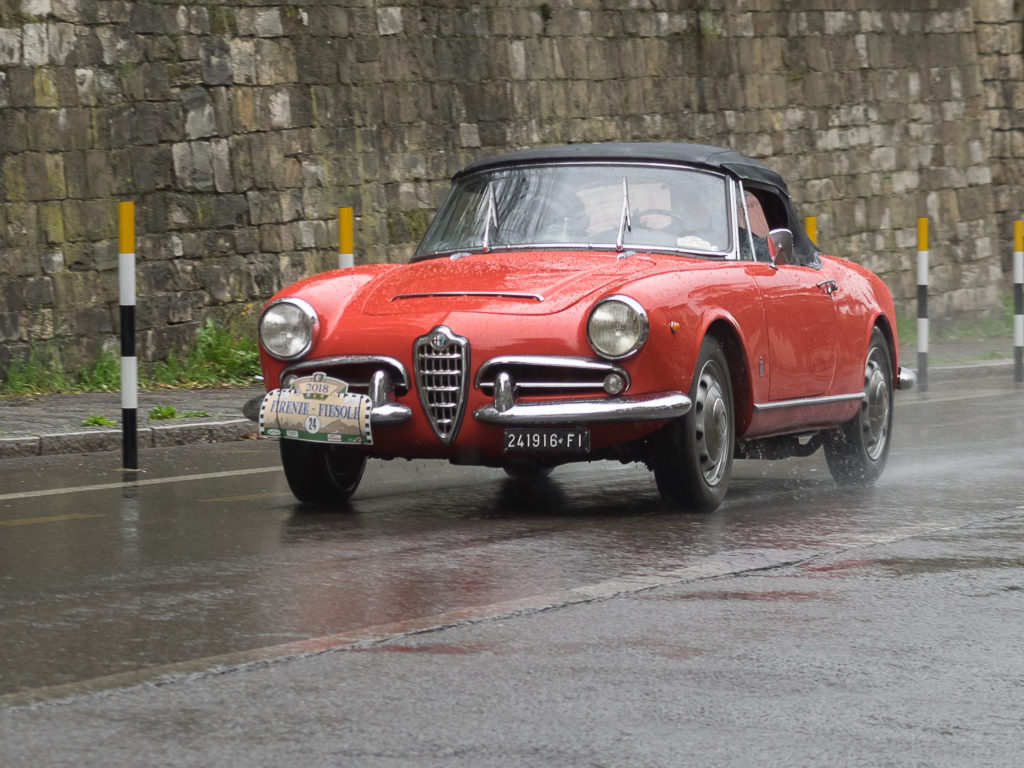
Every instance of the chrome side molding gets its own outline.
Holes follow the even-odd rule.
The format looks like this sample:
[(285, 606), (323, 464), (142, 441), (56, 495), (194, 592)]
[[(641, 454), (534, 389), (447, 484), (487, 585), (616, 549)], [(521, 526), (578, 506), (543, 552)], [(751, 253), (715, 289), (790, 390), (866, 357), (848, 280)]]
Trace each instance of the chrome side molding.
[(863, 392), (845, 394), (814, 397), (800, 398), (762, 403), (755, 403), (753, 407), (755, 411), (767, 411), (798, 407), (819, 406), (854, 401), (862, 401), (866, 398)]

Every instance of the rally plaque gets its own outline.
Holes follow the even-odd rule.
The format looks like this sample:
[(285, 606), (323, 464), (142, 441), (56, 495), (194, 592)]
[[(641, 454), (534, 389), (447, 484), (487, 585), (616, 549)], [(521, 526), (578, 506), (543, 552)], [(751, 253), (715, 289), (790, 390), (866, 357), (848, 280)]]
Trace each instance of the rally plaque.
[(259, 432), (261, 436), (327, 443), (372, 445), (372, 438), (370, 420), (372, 401), (367, 395), (348, 392), (348, 384), (342, 380), (330, 377), (320, 372), (295, 380), (289, 388), (276, 389), (268, 392), (262, 401), (259, 420)]

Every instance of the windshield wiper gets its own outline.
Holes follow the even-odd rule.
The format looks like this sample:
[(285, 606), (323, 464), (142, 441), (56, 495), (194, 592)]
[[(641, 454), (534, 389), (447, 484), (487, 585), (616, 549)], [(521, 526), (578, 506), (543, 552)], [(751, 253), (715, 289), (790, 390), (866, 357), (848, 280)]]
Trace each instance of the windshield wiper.
[(488, 203), (486, 218), (485, 229), (482, 246), (482, 251), (487, 252), (490, 247), (490, 240), (492, 223), (496, 231), (498, 226), (495, 197), (493, 183), (488, 183), (487, 193)]
[(623, 176), (623, 203), (618, 232), (616, 240), (616, 250), (620, 252), (624, 249), (624, 236), (626, 231), (631, 231), (631, 220), (630, 213), (628, 185), (626, 176)]

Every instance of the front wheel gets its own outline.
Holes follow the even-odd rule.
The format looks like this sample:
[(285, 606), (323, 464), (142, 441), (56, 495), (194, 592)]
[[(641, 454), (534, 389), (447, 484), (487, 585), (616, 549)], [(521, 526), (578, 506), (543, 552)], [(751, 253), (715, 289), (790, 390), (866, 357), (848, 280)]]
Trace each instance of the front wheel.
[(656, 446), (653, 461), (656, 484), (665, 502), (673, 508), (693, 512), (712, 512), (723, 502), (731, 478), (735, 435), (735, 419), (732, 388), (728, 365), (721, 343), (713, 337), (706, 337), (701, 345), (690, 390), (691, 408), (686, 415), (665, 427)]
[(294, 496), (300, 501), (306, 503), (328, 503), (345, 501), (355, 492), (362, 478), (366, 463), (366, 455), (349, 447), (282, 439), (280, 443), (280, 453), (287, 482)]
[(889, 450), (893, 415), (893, 384), (892, 365), (889, 346), (882, 332), (876, 328), (872, 333), (865, 365), (863, 402), (857, 414), (828, 437), (825, 443), (826, 460), (833, 478), (839, 483), (849, 485), (863, 485), (875, 482), (884, 470)]

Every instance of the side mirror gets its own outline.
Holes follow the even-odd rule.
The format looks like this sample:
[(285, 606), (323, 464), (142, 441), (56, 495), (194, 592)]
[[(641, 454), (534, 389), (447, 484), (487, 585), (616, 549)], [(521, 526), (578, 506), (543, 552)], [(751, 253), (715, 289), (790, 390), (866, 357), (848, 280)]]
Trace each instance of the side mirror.
[(794, 242), (791, 230), (784, 228), (772, 229), (768, 234), (767, 240), (770, 259), (773, 266), (777, 266), (781, 264), (789, 264), (793, 263), (794, 250)]

